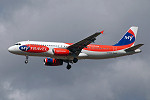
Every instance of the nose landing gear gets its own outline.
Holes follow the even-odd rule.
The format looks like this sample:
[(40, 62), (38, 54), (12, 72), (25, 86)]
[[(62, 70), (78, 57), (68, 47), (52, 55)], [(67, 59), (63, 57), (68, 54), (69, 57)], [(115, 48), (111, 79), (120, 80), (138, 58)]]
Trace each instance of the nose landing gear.
[(28, 55), (26, 55), (25, 65), (26, 64), (28, 63)]

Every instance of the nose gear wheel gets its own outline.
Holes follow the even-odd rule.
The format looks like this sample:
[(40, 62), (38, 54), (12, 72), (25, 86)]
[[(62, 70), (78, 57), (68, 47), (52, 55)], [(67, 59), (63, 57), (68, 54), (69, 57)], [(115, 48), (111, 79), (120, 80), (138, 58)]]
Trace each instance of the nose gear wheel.
[(26, 64), (28, 63), (28, 55), (26, 55), (25, 65)]

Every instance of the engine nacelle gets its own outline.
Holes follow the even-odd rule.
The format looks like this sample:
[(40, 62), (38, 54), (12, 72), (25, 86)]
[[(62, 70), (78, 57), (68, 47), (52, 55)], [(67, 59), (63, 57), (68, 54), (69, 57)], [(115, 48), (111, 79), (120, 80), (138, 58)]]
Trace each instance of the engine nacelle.
[(59, 56), (68, 56), (70, 53), (70, 51), (66, 49), (60, 48), (54, 48), (53, 51), (54, 55)]
[(44, 64), (48, 66), (56, 66), (63, 65), (63, 60), (58, 59), (46, 58), (44, 60)]

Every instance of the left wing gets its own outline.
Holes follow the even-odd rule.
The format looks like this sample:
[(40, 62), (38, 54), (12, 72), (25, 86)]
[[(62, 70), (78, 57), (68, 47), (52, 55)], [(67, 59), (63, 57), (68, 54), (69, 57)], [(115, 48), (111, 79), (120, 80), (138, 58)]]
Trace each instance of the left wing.
[(67, 49), (77, 55), (79, 55), (79, 54), (84, 47), (85, 47), (96, 40), (96, 37), (101, 34), (103, 34), (104, 31), (100, 31), (102, 32), (97, 32), (94, 34), (78, 42), (73, 44), (67, 48)]

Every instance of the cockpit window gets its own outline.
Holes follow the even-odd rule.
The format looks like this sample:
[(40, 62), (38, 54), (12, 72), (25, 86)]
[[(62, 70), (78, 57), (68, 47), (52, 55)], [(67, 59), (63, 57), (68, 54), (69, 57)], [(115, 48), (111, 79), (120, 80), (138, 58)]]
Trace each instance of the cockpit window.
[(15, 45), (21, 45), (21, 43), (15, 43)]

